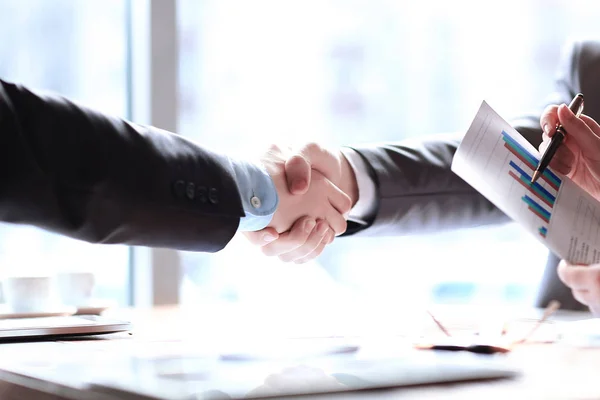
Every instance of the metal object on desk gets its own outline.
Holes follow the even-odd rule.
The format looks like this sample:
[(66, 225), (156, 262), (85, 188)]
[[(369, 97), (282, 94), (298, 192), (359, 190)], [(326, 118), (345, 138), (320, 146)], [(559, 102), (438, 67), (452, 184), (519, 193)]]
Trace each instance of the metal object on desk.
[(442, 341), (435, 341), (432, 343), (416, 343), (415, 348), (423, 350), (462, 351), (470, 352), (480, 354), (490, 354), (507, 353), (511, 351), (515, 346), (526, 342), (561, 306), (560, 302), (553, 300), (548, 305), (544, 311), (542, 317), (537, 320), (532, 328), (522, 337), (518, 339), (504, 343), (500, 338), (506, 334), (505, 330), (499, 333), (499, 337), (497, 343), (480, 341), (467, 338), (453, 338), (450, 332), (431, 311), (427, 311), (438, 327), (449, 338)]

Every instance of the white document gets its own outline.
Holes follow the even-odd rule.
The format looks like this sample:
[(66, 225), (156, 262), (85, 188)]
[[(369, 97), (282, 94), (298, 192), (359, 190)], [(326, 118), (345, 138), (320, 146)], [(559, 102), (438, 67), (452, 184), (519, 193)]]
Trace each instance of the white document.
[(540, 154), (535, 148), (493, 110), (487, 103), (483, 102), (477, 114), (453, 159), (452, 170), (510, 217), (534, 235), (554, 253), (572, 263), (590, 264), (600, 262), (600, 203), (567, 177), (548, 168), (535, 184), (530, 184), (532, 174), (539, 160)]

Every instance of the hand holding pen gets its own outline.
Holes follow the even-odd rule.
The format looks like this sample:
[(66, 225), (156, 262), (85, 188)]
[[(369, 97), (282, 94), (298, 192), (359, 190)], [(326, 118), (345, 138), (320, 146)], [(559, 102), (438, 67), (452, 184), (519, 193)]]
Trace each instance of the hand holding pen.
[[(536, 169), (533, 173), (531, 183), (535, 183), (538, 178), (542, 175), (552, 160), (565, 138), (567, 133), (562, 123), (553, 126), (556, 127), (551, 137), (549, 145), (547, 146), (540, 159)], [(571, 102), (568, 109), (574, 114), (576, 118), (579, 118), (583, 112), (584, 104), (583, 94), (578, 93)], [(549, 134), (547, 131), (547, 125), (542, 125), (544, 129), (544, 132)]]
[[(544, 132), (544, 141), (548, 144), (552, 137), (558, 124), (562, 125), (567, 133), (562, 144), (555, 153), (549, 165), (557, 172), (566, 175), (600, 202), (600, 125), (592, 118), (584, 114), (577, 117), (565, 104), (549, 106), (543, 113), (540, 122)], [(600, 317), (600, 264), (594, 264), (587, 266), (576, 266), (562, 261), (558, 269), (558, 274), (562, 282), (571, 289), (575, 299), (589, 307), (593, 314)], [(587, 110), (595, 111), (596, 107), (588, 97)]]
[(540, 120), (541, 126), (544, 131), (544, 142), (539, 149), (545, 154), (544, 148), (550, 144), (557, 131), (557, 127), (561, 126), (565, 133), (561, 145), (557, 147), (549, 164), (555, 171), (567, 176), (597, 199), (600, 200), (600, 126), (595, 120), (584, 114), (578, 116), (564, 105), (553, 105), (546, 108)]

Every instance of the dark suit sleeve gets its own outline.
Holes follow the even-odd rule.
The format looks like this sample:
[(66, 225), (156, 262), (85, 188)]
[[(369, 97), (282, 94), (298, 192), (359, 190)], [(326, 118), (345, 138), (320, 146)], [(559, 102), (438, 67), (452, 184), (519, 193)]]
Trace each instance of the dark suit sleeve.
[[(405, 141), (380, 145), (354, 147), (368, 167), (368, 172), (376, 187), (377, 210), (373, 218), (365, 223), (349, 223), (348, 234), (362, 233), (370, 235), (394, 235), (436, 232), (443, 230), (502, 223), (509, 221), (508, 217), (472, 187), (450, 170), (452, 160), (463, 135), (431, 136), (421, 141)], [(541, 143), (541, 130), (533, 118), (521, 118), (512, 124), (522, 134), (536, 147)]]
[(217, 251), (224, 247), (235, 233), (243, 212), (231, 164), (227, 157), (209, 151), (179, 136), (154, 128), (137, 125), (87, 109), (63, 98), (36, 94), (21, 86), (0, 81), (0, 221), (28, 224), (79, 239), (96, 243), (117, 243), (210, 252)]

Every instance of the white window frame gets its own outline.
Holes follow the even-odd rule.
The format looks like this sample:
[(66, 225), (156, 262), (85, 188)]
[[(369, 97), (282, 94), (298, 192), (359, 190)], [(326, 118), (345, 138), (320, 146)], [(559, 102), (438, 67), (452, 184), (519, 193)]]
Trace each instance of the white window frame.
[[(173, 132), (177, 132), (178, 111), (178, 59), (177, 0), (128, 0), (129, 46), (129, 118), (137, 123), (150, 125)], [(137, 307), (176, 304), (180, 303), (181, 264), (178, 252), (174, 250), (150, 248), (132, 247), (130, 254), (130, 304)]]

